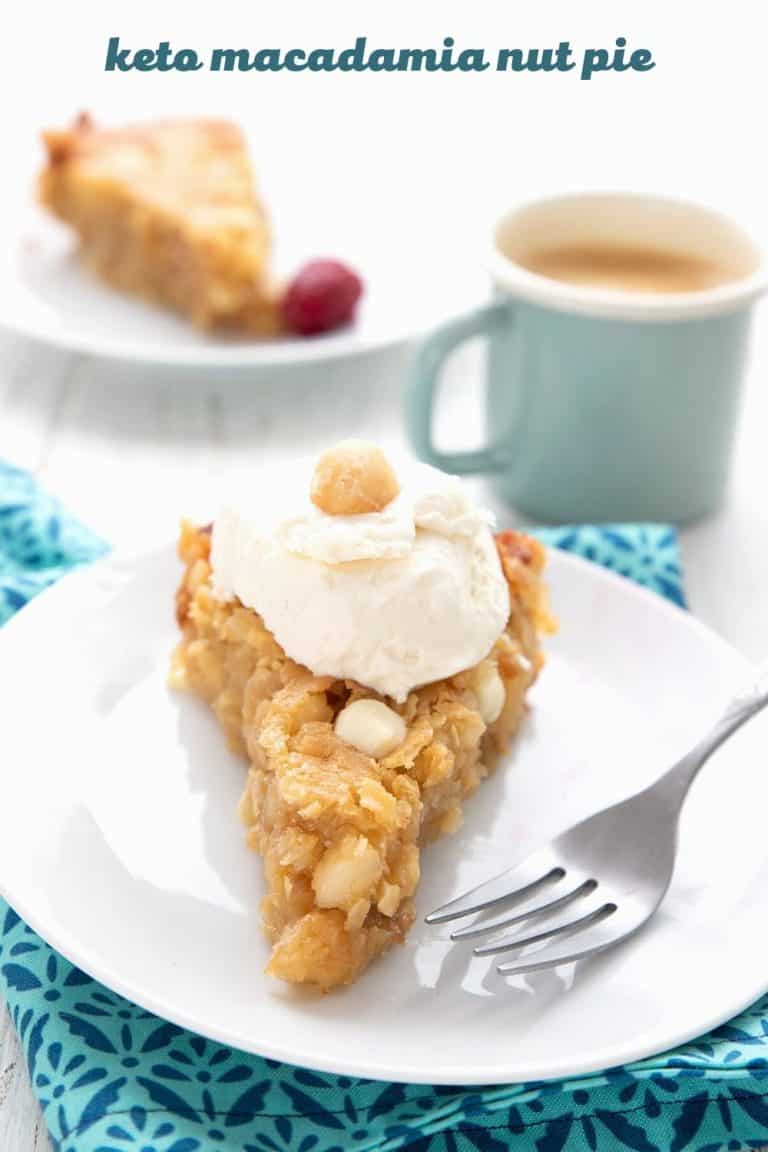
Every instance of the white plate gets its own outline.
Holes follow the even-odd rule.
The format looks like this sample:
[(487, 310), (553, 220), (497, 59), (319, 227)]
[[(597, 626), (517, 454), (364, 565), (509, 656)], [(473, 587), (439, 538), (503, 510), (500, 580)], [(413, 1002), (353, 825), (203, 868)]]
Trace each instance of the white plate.
[(685, 812), (679, 868), (662, 910), (642, 935), (595, 962), (518, 979), (506, 986), (481, 962), (420, 921), (423, 914), (595, 808), (631, 792), (655, 776), (701, 732), (748, 670), (742, 658), (694, 619), (621, 579), (569, 556), (551, 555), (553, 601), (562, 623), (517, 751), (469, 803), (461, 832), (425, 850), (416, 924), (407, 942), (376, 963), (355, 986), (323, 997), (268, 981), (261, 973), (267, 957), (257, 910), (262, 887), (260, 861), (245, 848), (235, 813), (244, 765), (226, 753), (217, 726), (202, 703), (168, 692), (164, 679), (174, 635), (171, 604), (178, 567), (170, 548), (129, 561), (109, 560), (65, 580), (21, 612), (0, 632), (0, 697), (3, 701), (0, 827), (0, 879), (5, 896), (34, 928), (81, 968), (150, 1010), (228, 1044), (309, 1067), (368, 1077), (444, 1083), (494, 1083), (576, 1075), (639, 1058), (689, 1039), (737, 1012), (768, 988), (768, 873), (764, 829), (768, 782), (765, 770), (766, 722), (758, 717), (703, 772)]
[(390, 209), (384, 221), (376, 217), (387, 211), (387, 190), (378, 189), (383, 201), (379, 206), (345, 202), (343, 173), (336, 184), (320, 184), (313, 201), (307, 202), (306, 178), (284, 152), (263, 162), (265, 195), (272, 220), (277, 276), (286, 280), (310, 258), (330, 256), (345, 260), (360, 272), (366, 289), (353, 325), (319, 337), (260, 340), (202, 333), (183, 318), (104, 285), (80, 264), (71, 232), (31, 202), (18, 198), (4, 207), (0, 253), (0, 328), (70, 350), (101, 357), (171, 366), (260, 367), (343, 358), (401, 344), (445, 318), (478, 302), (483, 297), (485, 280), (470, 236), (463, 258), (455, 241), (450, 250), (450, 275), (446, 275), (446, 249), (434, 214), (400, 213), (396, 227)]

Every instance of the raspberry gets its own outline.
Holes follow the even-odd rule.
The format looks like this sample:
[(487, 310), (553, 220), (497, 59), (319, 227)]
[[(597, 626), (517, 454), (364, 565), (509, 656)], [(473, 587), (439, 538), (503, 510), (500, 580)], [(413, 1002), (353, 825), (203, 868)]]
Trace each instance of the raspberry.
[(350, 321), (363, 291), (363, 283), (354, 271), (338, 261), (327, 259), (319, 259), (308, 262), (300, 269), (288, 286), (282, 302), (282, 312), (285, 325), (289, 330), (305, 335), (312, 335), (333, 330)]

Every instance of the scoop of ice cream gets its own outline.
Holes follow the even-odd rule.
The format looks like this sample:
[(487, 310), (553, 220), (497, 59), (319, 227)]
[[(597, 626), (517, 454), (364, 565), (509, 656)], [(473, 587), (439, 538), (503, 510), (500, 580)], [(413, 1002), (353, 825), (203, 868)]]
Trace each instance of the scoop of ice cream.
[(215, 593), (226, 600), (235, 597), (258, 612), (287, 654), (316, 674), (354, 680), (401, 702), (413, 688), (454, 674), (483, 660), (504, 628), (509, 614), (509, 595), (492, 536), (490, 515), (474, 506), (461, 482), (425, 465), (403, 465), (397, 469), (398, 493), (377, 511), (330, 515), (310, 500), (311, 468), (290, 467), (291, 485), (274, 476), (249, 490), (264, 493), (261, 502), (242, 492), (224, 507), (214, 524), (211, 546)]

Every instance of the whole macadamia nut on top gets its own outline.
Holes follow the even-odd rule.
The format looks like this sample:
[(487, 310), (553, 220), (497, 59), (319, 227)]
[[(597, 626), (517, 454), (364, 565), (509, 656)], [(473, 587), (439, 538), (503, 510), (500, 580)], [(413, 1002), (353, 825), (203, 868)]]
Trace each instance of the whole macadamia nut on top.
[(314, 505), (329, 515), (353, 515), (382, 511), (400, 492), (398, 481), (383, 451), (374, 444), (360, 440), (347, 440), (339, 443), (321, 455), (314, 470), (310, 493)]

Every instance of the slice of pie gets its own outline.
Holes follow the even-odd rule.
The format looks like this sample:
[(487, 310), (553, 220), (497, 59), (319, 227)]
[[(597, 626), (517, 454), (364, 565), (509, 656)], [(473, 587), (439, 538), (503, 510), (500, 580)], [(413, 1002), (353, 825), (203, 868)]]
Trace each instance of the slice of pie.
[[(249, 759), (249, 769), (240, 809), (250, 845), (264, 857), (267, 890), (262, 909), (265, 931), (273, 947), (268, 971), (284, 980), (327, 988), (353, 981), (373, 958), (404, 938), (413, 921), (422, 843), (456, 829), (464, 800), (492, 770), (520, 726), (526, 693), (543, 663), (538, 634), (552, 628), (541, 578), (545, 552), (537, 541), (513, 531), (493, 536), (455, 487), (395, 496), (388, 507), (377, 506), (374, 490), (383, 485), (373, 468), (360, 484), (347, 468), (317, 468), (312, 499), (325, 484), (331, 515), (316, 507), (263, 528), (258, 515), (223, 513), (212, 528), (183, 524), (179, 552), (186, 569), (175, 602), (182, 638), (174, 657), (170, 682), (208, 701), (225, 732), (229, 747)], [(466, 577), (469, 596), (441, 603), (434, 593), (458, 588)], [(452, 674), (422, 682), (425, 673), (448, 661)], [(291, 658), (274, 633), (298, 649)], [(264, 616), (247, 602), (259, 600)], [(315, 591), (302, 599), (298, 587)]]
[(117, 129), (98, 129), (87, 116), (80, 116), (69, 130), (44, 133), (47, 161), (40, 178), (41, 201), (77, 233), (83, 260), (97, 275), (114, 286), (176, 310), (204, 329), (233, 329), (259, 334), (271, 334), (279, 328), (279, 297), (269, 273), (270, 239), (264, 208), (257, 194), (245, 142), (236, 125), (220, 120), (166, 120)]

